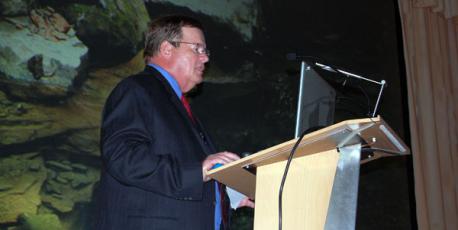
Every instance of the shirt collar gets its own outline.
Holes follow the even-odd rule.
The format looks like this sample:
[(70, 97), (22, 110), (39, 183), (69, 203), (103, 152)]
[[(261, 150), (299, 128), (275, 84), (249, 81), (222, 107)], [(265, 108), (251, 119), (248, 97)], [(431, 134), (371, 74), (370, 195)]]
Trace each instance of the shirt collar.
[(172, 75), (164, 69), (158, 65), (151, 63), (148, 64), (148, 65), (154, 68), (162, 74), (162, 75), (167, 81), (174, 91), (178, 97), (179, 98), (181, 98), (182, 94), (182, 92), (178, 84), (178, 83)]

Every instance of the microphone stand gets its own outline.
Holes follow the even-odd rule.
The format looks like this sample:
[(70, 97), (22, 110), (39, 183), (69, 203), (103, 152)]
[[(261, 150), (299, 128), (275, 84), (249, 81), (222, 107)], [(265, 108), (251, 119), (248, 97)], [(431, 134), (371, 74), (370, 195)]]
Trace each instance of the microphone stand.
[(348, 77), (352, 77), (358, 79), (363, 80), (380, 85), (380, 88), (376, 103), (372, 114), (372, 117), (375, 117), (379, 104), (382, 94), (384, 88), (386, 84), (386, 82), (385, 80), (381, 80), (380, 82), (370, 79), (351, 73), (346, 71), (335, 68), (319, 63), (315, 62), (314, 64), (319, 67), (325, 70), (332, 72), (336, 72), (344, 75)]

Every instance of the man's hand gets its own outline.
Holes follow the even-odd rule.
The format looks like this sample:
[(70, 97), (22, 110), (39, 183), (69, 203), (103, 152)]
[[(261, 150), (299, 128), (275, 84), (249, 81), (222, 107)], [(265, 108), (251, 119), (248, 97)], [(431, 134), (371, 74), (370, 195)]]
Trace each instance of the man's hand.
[(245, 207), (255, 208), (255, 204), (252, 200), (247, 197), (245, 197), (241, 202), (240, 200), (240, 204), (239, 202), (238, 208)]
[(240, 158), (237, 154), (225, 151), (221, 152), (210, 155), (204, 160), (202, 164), (203, 180), (205, 182), (210, 180), (210, 179), (207, 175), (207, 171), (209, 171), (214, 165), (218, 163), (222, 164), (226, 164), (236, 160), (241, 159)]

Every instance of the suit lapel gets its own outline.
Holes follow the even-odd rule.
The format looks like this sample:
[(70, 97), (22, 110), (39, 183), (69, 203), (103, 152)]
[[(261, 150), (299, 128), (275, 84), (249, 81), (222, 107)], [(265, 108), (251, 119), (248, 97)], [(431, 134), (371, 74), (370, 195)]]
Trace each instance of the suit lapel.
[(198, 128), (201, 132), (206, 141), (206, 146), (210, 149), (210, 153), (208, 154), (212, 154), (216, 152), (216, 148), (208, 133), (207, 133), (199, 119), (196, 116), (195, 119), (196, 123), (195, 123), (198, 127)]
[[(202, 125), (195, 116), (196, 123), (194, 123), (189, 116), (181, 101), (173, 90), (170, 85), (162, 74), (152, 67), (146, 66), (144, 71), (149, 75), (154, 75), (154, 77), (160, 81), (164, 87), (165, 90), (169, 96), (169, 100), (174, 106), (177, 110), (181, 117), (186, 121), (187, 125), (192, 131), (195, 137), (198, 141), (202, 148), (204, 154), (207, 155), (213, 154), (216, 151), (208, 136), (203, 129)], [(200, 136), (203, 135), (208, 140), (206, 145), (204, 139)]]

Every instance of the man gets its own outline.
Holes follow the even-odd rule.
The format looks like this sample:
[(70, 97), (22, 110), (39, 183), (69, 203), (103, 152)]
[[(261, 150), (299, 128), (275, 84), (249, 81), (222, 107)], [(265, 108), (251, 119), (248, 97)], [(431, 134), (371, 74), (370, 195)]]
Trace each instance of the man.
[[(183, 95), (201, 82), (206, 63), (209, 59), (209, 53), (207, 49), (201, 24), (194, 19), (183, 16), (166, 16), (152, 22), (146, 35), (145, 48), (145, 60), (147, 65), (144, 71), (123, 80), (117, 85), (108, 98), (104, 109), (101, 136), (101, 146), (103, 166), (97, 200), (96, 229), (187, 229), (210, 230), (225, 228), (224, 211), (219, 209), (220, 202), (214, 197), (219, 195), (216, 183), (207, 176), (207, 172), (217, 163), (225, 164), (240, 158), (236, 154), (228, 152), (215, 153), (216, 149), (196, 116), (192, 112)], [(241, 205), (253, 206), (252, 202), (244, 200)]]

